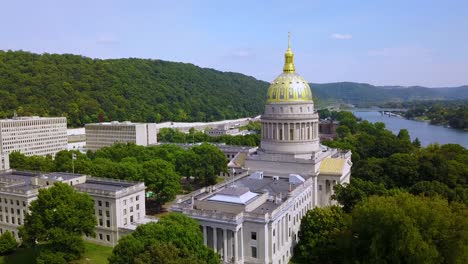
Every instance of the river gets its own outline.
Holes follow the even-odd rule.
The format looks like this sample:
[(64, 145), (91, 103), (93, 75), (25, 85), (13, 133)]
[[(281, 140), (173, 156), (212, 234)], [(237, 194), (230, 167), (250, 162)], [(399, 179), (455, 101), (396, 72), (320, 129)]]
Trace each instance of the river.
[(386, 116), (377, 111), (361, 112), (356, 111), (352, 113), (356, 116), (373, 123), (378, 122), (383, 122), (388, 130), (390, 130), (397, 135), (400, 129), (408, 129), (412, 141), (417, 137), (420, 141), (422, 146), (426, 146), (432, 143), (446, 144), (451, 143), (459, 144), (468, 149), (468, 132), (461, 130), (434, 125), (431, 125), (427, 122), (409, 120), (402, 118)]

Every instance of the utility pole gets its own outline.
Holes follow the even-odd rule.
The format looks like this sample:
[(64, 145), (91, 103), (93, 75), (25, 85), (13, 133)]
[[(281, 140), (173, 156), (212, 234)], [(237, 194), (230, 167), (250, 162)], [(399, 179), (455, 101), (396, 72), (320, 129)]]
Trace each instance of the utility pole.
[(73, 174), (75, 170), (74, 167), (74, 162), (76, 159), (77, 158), (76, 153), (72, 153), (72, 170)]

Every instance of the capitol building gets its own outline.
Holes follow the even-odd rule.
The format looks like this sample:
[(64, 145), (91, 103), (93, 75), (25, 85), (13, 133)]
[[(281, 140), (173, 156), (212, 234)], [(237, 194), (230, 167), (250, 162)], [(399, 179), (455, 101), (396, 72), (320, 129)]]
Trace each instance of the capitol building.
[(315, 110), (310, 87), (306, 80), (295, 71), (293, 52), (288, 42), (283, 71), (271, 84), (268, 90), (265, 111), (261, 118), (262, 131), (261, 138), (261, 145), (256, 152), (246, 154), (243, 166), (246, 172), (237, 175), (217, 185), (202, 188), (177, 200), (171, 209), (184, 214), (199, 221), (204, 238), (204, 243), (220, 255), (224, 263), (270, 263), (277, 264), (288, 263), (292, 256), (294, 247), (297, 243), (301, 220), (308, 210), (318, 206), (326, 206), (335, 203), (331, 199), (334, 186), (338, 184), (349, 183), (351, 167), (351, 152), (320, 146), (318, 133), (319, 117)]

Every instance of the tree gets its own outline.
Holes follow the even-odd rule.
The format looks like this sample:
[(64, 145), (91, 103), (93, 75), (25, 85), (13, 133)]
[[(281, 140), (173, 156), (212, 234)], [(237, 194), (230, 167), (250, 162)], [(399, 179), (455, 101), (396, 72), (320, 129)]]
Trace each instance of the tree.
[(198, 146), (192, 148), (193, 152), (199, 156), (199, 162), (194, 168), (195, 172), (194, 176), (206, 185), (211, 185), (216, 183), (216, 179), (220, 172), (227, 172), (227, 165), (228, 161), (223, 152), (216, 147), (209, 144), (205, 143)]
[(0, 237), (0, 255), (5, 255), (11, 253), (16, 250), (17, 246), (18, 248), (18, 243), (10, 231), (5, 231)]
[(388, 193), (387, 189), (385, 187), (382, 183), (378, 184), (370, 181), (366, 181), (358, 178), (352, 178), (350, 184), (341, 185), (341, 184), (335, 186), (334, 190), (335, 192), (332, 198), (337, 201), (343, 206), (343, 210), (348, 213), (351, 212), (355, 205), (365, 200), (372, 195), (382, 195)]
[(219, 257), (210, 249), (203, 244), (203, 236), (198, 225), (197, 221), (179, 213), (171, 213), (160, 218), (159, 223), (151, 223), (138, 226), (134, 232), (120, 239), (118, 244), (114, 248), (112, 254), (109, 258), (109, 262), (114, 264), (167, 263), (203, 263), (214, 264), (220, 262)]
[(42, 243), (44, 247), (40, 254), (45, 253), (44, 259), (51, 254), (63, 257), (64, 261), (70, 261), (79, 258), (84, 251), (83, 234), (94, 236), (94, 228), (96, 224), (96, 219), (94, 215), (94, 204), (91, 198), (86, 194), (78, 192), (68, 185), (63, 183), (55, 183), (52, 187), (45, 189), (40, 189), (37, 199), (30, 204), (29, 211), (26, 215), (23, 227), (20, 227), (20, 235), (25, 245), (31, 247), (36, 245), (36, 243)]
[(349, 258), (349, 263), (466, 263), (468, 259), (468, 238), (466, 234), (468, 223), (466, 205), (456, 204), (449, 205), (446, 200), (437, 197), (429, 198), (413, 196), (407, 193), (401, 192), (391, 196), (374, 196), (356, 206), (352, 213), (352, 224), (348, 236), (350, 248), (346, 251), (353, 253)]
[(412, 185), (417, 182), (419, 178), (418, 167), (418, 162), (417, 158), (413, 155), (404, 153), (396, 153), (386, 159), (385, 164), (385, 172), (394, 185), (400, 187), (408, 187)]
[(143, 163), (143, 172), (144, 181), (149, 190), (154, 192), (155, 199), (159, 206), (165, 203), (174, 199), (179, 192), (181, 188), (180, 181), (180, 177), (175, 171), (174, 166), (170, 163), (166, 161), (159, 159), (154, 159)]
[(301, 221), (299, 236), (299, 242), (294, 249), (294, 253), (293, 262), (298, 263), (339, 263), (343, 261), (339, 258), (343, 255), (339, 251), (336, 241), (348, 224), (347, 216), (341, 208), (337, 206), (332, 206), (330, 207), (321, 208), (317, 207), (308, 211)]

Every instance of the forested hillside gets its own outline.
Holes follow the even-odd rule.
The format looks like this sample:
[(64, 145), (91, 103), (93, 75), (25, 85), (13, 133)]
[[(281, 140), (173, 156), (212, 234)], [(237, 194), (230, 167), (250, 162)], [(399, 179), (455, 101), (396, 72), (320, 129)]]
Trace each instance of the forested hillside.
[(450, 88), (429, 88), (417, 86), (404, 88), (392, 86), (374, 86), (369, 84), (348, 82), (341, 82), (339, 83), (317, 84), (311, 84), (314, 96), (317, 97), (322, 104), (326, 102), (340, 102), (352, 104), (363, 107), (373, 106), (388, 102), (398, 102), (420, 100), (443, 100), (468, 99), (468, 85)]
[[(189, 64), (136, 58), (102, 60), (67, 54), (37, 54), (21, 51), (0, 51), (0, 118), (12, 116), (14, 111), (19, 115), (62, 116), (68, 117), (69, 126), (75, 127), (96, 121), (124, 120), (154, 122), (167, 121), (209, 121), (257, 115), (263, 112), (268, 83), (242, 74), (218, 71)], [(375, 105), (390, 101), (457, 99), (468, 98), (468, 87), (431, 89), (422, 87), (378, 87), (367, 84), (345, 82), (325, 84), (311, 84), (312, 92), (319, 106), (325, 106), (329, 103), (336, 102), (350, 103), (360, 106)]]
[(67, 116), (71, 126), (81, 126), (86, 123), (102, 120), (123, 120), (157, 122), (168, 120), (175, 121), (207, 121), (256, 115), (262, 112), (268, 83), (241, 74), (224, 72), (203, 68), (190, 64), (143, 59), (114, 59), (108, 60), (92, 59), (76, 55), (36, 54), (21, 51), (9, 52), (0, 51), (0, 118), (12, 115), (15, 109), (19, 115)]

